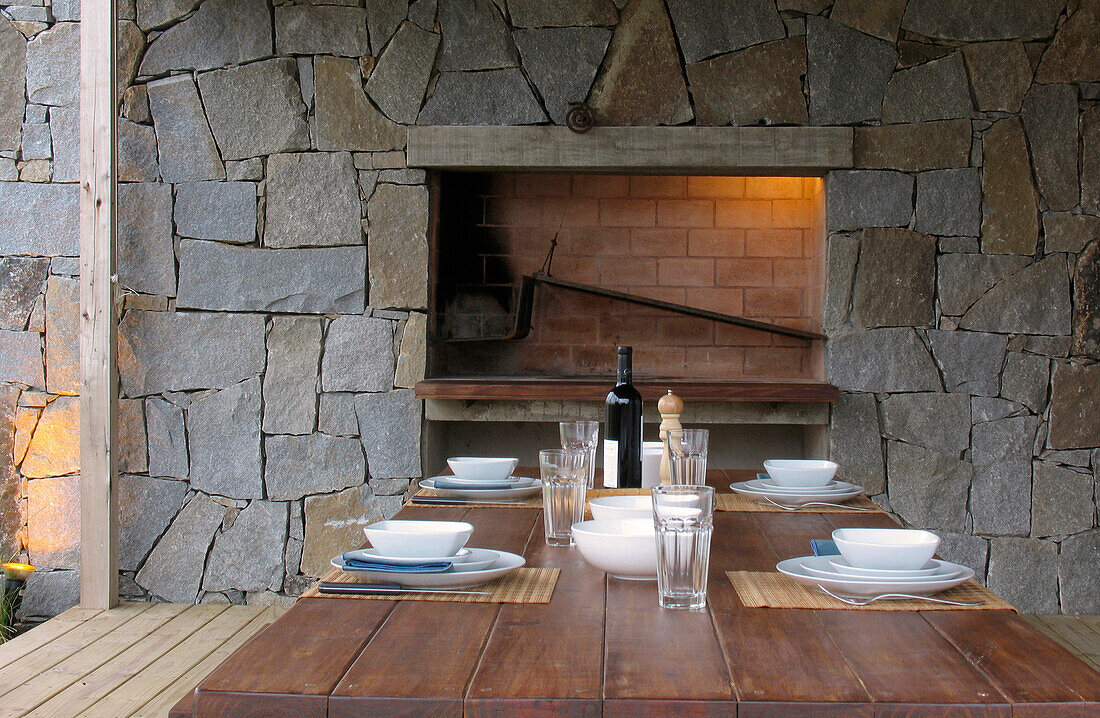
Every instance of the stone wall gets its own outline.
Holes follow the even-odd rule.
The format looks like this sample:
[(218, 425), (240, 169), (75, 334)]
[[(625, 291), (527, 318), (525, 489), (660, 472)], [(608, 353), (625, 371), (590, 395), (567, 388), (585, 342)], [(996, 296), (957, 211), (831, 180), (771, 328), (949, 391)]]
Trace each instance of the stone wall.
[[(826, 289), (827, 373), (844, 391), (834, 417), (833, 451), (848, 471), (908, 524), (940, 530), (946, 556), (964, 561), (1024, 611), (1100, 612), (1096, 471), (1100, 470), (1100, 278), (1100, 0), (742, 0), (561, 0), (339, 0), (293, 5), (238, 0), (121, 0), (120, 279), (125, 294), (121, 324), (123, 594), (181, 601), (273, 601), (297, 594), (342, 541), (359, 536), (364, 485), (392, 512), (419, 469), (420, 407), (409, 388), (424, 371), (428, 196), (423, 172), (405, 168), (403, 124), (524, 124), (562, 121), (568, 102), (587, 98), (604, 124), (799, 124), (856, 126), (856, 169), (827, 175), (828, 275)], [(51, 614), (76, 600), (76, 488), (77, 0), (2, 0), (0, 9), (0, 441), (0, 549), (26, 552), (42, 569), (28, 586), (27, 613)]]

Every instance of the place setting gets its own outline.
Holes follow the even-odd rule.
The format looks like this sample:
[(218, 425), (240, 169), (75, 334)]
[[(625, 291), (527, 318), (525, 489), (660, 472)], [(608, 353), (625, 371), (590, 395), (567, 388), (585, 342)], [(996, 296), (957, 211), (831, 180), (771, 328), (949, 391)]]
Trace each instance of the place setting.
[(730, 483), (730, 488), (734, 493), (719, 496), (717, 509), (724, 511), (757, 511), (778, 512), (803, 510), (816, 513), (830, 513), (882, 511), (867, 498), (863, 487), (834, 478), (839, 466), (835, 462), (823, 460), (769, 459), (763, 463), (766, 473), (758, 473), (754, 480)]
[(546, 603), (550, 601), (558, 577), (559, 569), (526, 567), (524, 557), (514, 553), (487, 548), (466, 547), (475, 530), (471, 523), (456, 521), (409, 520), (382, 520), (365, 527), (364, 532), (371, 546), (345, 552), (331, 559), (332, 570), (317, 584), (304, 593), (304, 597), (326, 597), (475, 602)]
[(420, 490), (408, 501), (412, 504), (433, 505), (460, 505), (515, 506), (526, 508), (537, 508), (541, 506), (540, 496), (542, 484), (538, 479), (512, 475), (520, 461), (513, 457), (451, 457), (446, 461), (453, 475), (441, 475), (423, 479), (418, 484)]
[(830, 540), (815, 540), (810, 543), (814, 554), (779, 561), (776, 572), (731, 571), (726, 574), (746, 607), (830, 609), (864, 608), (875, 610), (922, 610), (1011, 609), (1010, 605), (973, 580), (976, 572), (963, 565), (933, 558), (941, 540), (934, 532), (915, 529), (841, 528), (833, 531)]

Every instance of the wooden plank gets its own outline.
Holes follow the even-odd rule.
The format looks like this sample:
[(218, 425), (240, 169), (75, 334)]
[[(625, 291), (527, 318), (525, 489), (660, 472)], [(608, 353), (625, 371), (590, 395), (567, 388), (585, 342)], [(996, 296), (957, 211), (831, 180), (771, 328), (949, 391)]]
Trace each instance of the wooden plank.
[(229, 607), (223, 604), (190, 605), (183, 611), (117, 655), (38, 706), (26, 715), (30, 718), (65, 718), (76, 715), (85, 716), (92, 705), (137, 674), (180, 643), (200, 630)]
[(0, 645), (0, 669), (74, 629), (82, 623), (100, 614), (100, 609), (86, 609), (76, 606)]
[(114, 0), (84, 0), (81, 9), (80, 38), (80, 270), (80, 447), (81, 605), (86, 608), (107, 609), (118, 603), (118, 528), (116, 431), (118, 402), (116, 361), (115, 260), (116, 228), (116, 106), (115, 59), (116, 7)]
[[(614, 609), (606, 615), (603, 682), (604, 713), (625, 715), (667, 712), (692, 715), (728, 715), (736, 711), (736, 701), (731, 686), (730, 675), (708, 611), (670, 610), (659, 608), (655, 581), (630, 581), (607, 577), (606, 604)], [(687, 646), (691, 660), (672, 660), (668, 651), (671, 646)]]
[(1100, 676), (1092, 669), (1018, 616), (1008, 612), (960, 611), (922, 612), (923, 618), (980, 670), (1014, 703), (1066, 703), (1083, 700), (1100, 702)]
[(536, 530), (526, 555), (530, 565), (558, 567), (561, 571), (551, 603), (543, 605), (503, 604), (466, 694), (465, 711), (468, 716), (509, 715), (538, 715), (599, 716), (601, 712), (601, 688), (605, 594), (604, 574), (587, 565), (576, 550), (547, 546), (538, 528), (542, 520), (540, 511), (536, 520)]
[(133, 714), (133, 718), (163, 718), (167, 711), (171, 718), (190, 718), (193, 714), (193, 700), (196, 686), (236, 650), (254, 638), (275, 619), (287, 610), (286, 607), (270, 606), (267, 611), (259, 615), (205, 659), (165, 688), (162, 692)]
[(10, 662), (0, 674), (0, 698), (89, 645), (113, 632), (140, 614), (151, 608), (151, 604), (128, 603), (111, 610), (102, 612), (94, 618), (81, 624), (50, 642)]
[[(187, 607), (179, 604), (156, 604), (134, 617), (111, 626), (107, 632), (93, 638), (89, 636), (76, 636), (77, 631), (73, 631), (28, 658), (33, 657), (69, 640), (80, 638), (79, 649), (57, 661), (55, 656), (43, 656), (43, 662), (50, 663), (49, 669), (0, 696), (0, 715), (21, 715), (43, 703), (112, 659), (183, 611)], [(94, 620), (83, 625), (90, 626), (99, 622)]]
[(289, 716), (326, 715), (328, 696), (378, 627), (393, 608), (394, 602), (314, 598), (300, 601), (279, 619), (231, 656), (198, 686), (194, 702), (196, 716), (248, 715)]
[(408, 166), (436, 169), (515, 171), (564, 171), (735, 174), (820, 174), (829, 169), (853, 167), (853, 133), (851, 128), (833, 127), (597, 127), (581, 135), (559, 126), (502, 127), (416, 126), (408, 128)]
[(1068, 615), (1047, 615), (1043, 616), (1020, 616), (1027, 622), (1057, 642), (1093, 668), (1100, 669), (1100, 633), (1095, 632), (1081, 617)]
[[(329, 718), (364, 715), (381, 716), (421, 713), (461, 715), (465, 688), (476, 666), (487, 637), (499, 610), (498, 604), (429, 603), (412, 601), (399, 604), (343, 677), (329, 699)], [(465, 510), (460, 517), (477, 527), (469, 545), (521, 553), (529, 542), (542, 541), (542, 525), (539, 512), (510, 509), (475, 508)], [(406, 507), (398, 515), (401, 519), (427, 515), (440, 519), (446, 512), (433, 511), (433, 507)]]
[(88, 718), (99, 716), (103, 718), (115, 718), (119, 716), (129, 716), (155, 697), (168, 685), (177, 680), (258, 617), (266, 616), (268, 607), (256, 606), (230, 606), (206, 623), (138, 672), (116, 684), (109, 692), (93, 704), (83, 709), (82, 715)]
[[(430, 378), (416, 384), (415, 391), (419, 398), (469, 401), (479, 400), (552, 401), (604, 401), (608, 390), (608, 381), (603, 378), (582, 379), (566, 379), (508, 377)], [(799, 379), (743, 379), (727, 381), (690, 381), (681, 379), (639, 378), (635, 384), (645, 401), (655, 402), (670, 389), (686, 401), (731, 402), (795, 402), (824, 403), (835, 402), (839, 395), (838, 388), (825, 382)]]

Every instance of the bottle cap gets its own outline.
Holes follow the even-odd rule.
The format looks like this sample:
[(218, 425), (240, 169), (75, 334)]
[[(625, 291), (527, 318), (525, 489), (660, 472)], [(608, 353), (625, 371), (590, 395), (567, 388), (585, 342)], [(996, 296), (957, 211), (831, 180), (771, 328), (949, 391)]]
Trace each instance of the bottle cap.
[(628, 346), (618, 346), (617, 353), (621, 355), (624, 354), (632, 354), (632, 347)]

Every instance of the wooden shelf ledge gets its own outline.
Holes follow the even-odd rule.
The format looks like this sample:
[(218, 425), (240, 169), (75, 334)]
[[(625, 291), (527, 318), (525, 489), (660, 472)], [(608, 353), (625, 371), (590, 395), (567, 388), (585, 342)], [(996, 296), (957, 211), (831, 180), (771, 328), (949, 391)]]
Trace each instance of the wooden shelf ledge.
[[(457, 378), (432, 378), (415, 385), (416, 396), (423, 399), (481, 401), (603, 401), (613, 382), (610, 378), (461, 377)], [(835, 403), (839, 394), (837, 387), (826, 382), (806, 379), (743, 379), (716, 381), (637, 377), (634, 382), (646, 402), (656, 401), (670, 389), (686, 401), (703, 402)]]

